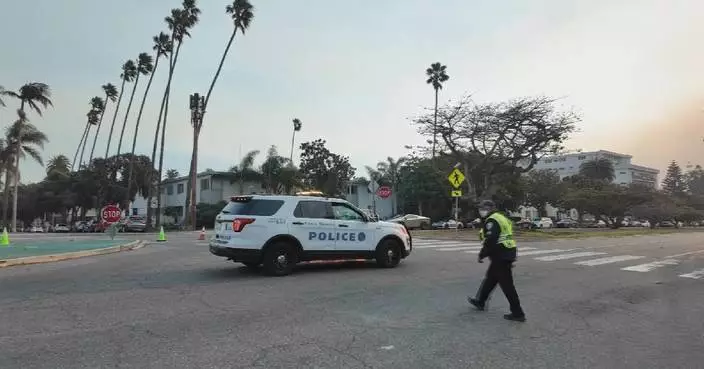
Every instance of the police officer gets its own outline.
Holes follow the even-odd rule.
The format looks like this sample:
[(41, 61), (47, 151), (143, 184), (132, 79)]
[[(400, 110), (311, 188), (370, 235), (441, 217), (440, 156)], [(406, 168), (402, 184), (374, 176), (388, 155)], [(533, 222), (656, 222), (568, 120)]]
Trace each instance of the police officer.
[(483, 246), (479, 254), (478, 262), (482, 263), (484, 258), (488, 257), (491, 261), (485, 277), (475, 298), (468, 298), (469, 303), (479, 310), (484, 311), (487, 300), (498, 283), (510, 304), (511, 313), (503, 316), (507, 320), (523, 322), (527, 319), (521, 307), (519, 298), (513, 281), (512, 268), (516, 258), (516, 243), (513, 238), (512, 221), (496, 210), (496, 206), (492, 200), (483, 200), (479, 206), (479, 212), (483, 225), (480, 234)]

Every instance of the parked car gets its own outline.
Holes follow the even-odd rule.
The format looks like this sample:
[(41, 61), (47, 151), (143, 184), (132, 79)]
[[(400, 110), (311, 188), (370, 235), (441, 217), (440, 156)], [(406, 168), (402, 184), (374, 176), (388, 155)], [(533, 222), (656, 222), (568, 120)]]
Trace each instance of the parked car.
[(460, 222), (453, 219), (448, 219), (450, 220), (446, 220), (435, 222), (431, 225), (435, 229), (461, 229), (465, 228), (464, 224)]
[(144, 217), (138, 216), (131, 216), (127, 218), (122, 228), (123, 232), (145, 232), (146, 228), (146, 221)]
[(536, 229), (537, 225), (532, 221), (528, 219), (523, 219), (516, 222), (515, 223), (516, 228), (523, 230), (529, 230)]
[(431, 222), (430, 218), (418, 215), (412, 214), (407, 214), (395, 217), (388, 220), (389, 222), (393, 222), (405, 225), (409, 229), (431, 229)]
[(572, 219), (563, 219), (555, 223), (556, 228), (576, 228), (579, 226), (578, 222)]
[(33, 233), (43, 233), (44, 231), (44, 230), (41, 226), (33, 225), (30, 229), (29, 233), (30, 232)]
[(554, 225), (552, 219), (547, 217), (543, 217), (541, 218), (534, 221), (534, 222), (537, 228), (552, 228)]
[(668, 228), (670, 227), (674, 227), (676, 226), (675, 222), (671, 221), (661, 221), (658, 226), (660, 227), (664, 227)]
[(67, 224), (59, 223), (60, 224), (56, 224), (53, 228), (53, 231), (57, 233), (68, 233), (70, 230), (69, 226)]

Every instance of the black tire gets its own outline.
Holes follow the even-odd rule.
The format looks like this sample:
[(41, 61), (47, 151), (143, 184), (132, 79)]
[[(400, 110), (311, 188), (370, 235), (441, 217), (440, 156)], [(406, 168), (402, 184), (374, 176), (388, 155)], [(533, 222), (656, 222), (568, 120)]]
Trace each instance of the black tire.
[(376, 254), (376, 261), (379, 266), (385, 268), (393, 268), (399, 265), (402, 258), (401, 253), (401, 246), (397, 240), (391, 239), (387, 239), (382, 242), (377, 249)]
[(254, 269), (258, 269), (261, 264), (262, 263), (252, 262), (242, 262), (242, 264), (246, 266), (247, 268)]
[(283, 276), (291, 274), (298, 260), (298, 254), (295, 247), (285, 242), (277, 242), (266, 249), (263, 258), (263, 267), (266, 274), (274, 276)]

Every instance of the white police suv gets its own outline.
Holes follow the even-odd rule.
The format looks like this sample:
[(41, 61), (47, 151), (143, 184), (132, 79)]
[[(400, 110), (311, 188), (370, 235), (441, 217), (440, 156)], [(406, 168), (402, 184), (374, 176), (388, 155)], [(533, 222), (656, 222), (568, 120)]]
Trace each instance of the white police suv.
[(356, 207), (342, 199), (308, 196), (252, 195), (233, 197), (217, 216), (215, 222), (215, 235), (209, 240), (210, 253), (253, 267), (262, 266), (267, 274), (279, 276), (290, 274), (298, 262), (317, 260), (362, 259), (374, 259), (382, 267), (390, 268), (398, 265), (412, 250), (411, 237), (406, 228), (401, 224), (372, 220)]

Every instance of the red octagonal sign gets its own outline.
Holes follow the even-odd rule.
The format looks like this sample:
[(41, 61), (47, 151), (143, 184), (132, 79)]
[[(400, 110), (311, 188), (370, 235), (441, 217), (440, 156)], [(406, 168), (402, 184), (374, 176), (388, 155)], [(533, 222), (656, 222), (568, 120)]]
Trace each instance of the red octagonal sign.
[(380, 198), (385, 199), (391, 196), (392, 192), (391, 188), (387, 186), (382, 186), (378, 188), (377, 193), (377, 194)]
[(119, 208), (115, 205), (107, 205), (101, 209), (100, 215), (102, 220), (107, 223), (115, 223), (119, 221), (121, 217), (121, 212)]

